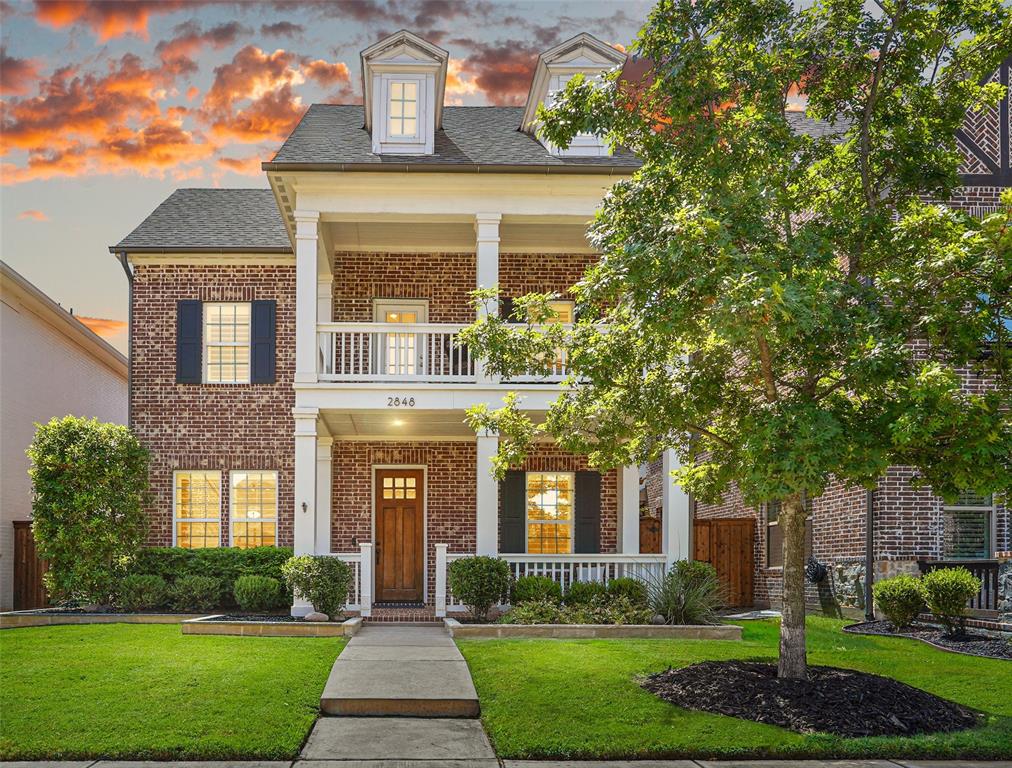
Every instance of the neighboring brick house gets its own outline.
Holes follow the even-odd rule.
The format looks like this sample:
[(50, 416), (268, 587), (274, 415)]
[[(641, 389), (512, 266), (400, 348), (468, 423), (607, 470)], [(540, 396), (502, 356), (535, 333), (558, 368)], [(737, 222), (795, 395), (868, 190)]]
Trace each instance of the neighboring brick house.
[(444, 107), (448, 53), (410, 33), (401, 31), (362, 52), (364, 106), (313, 105), (265, 169), (269, 190), (180, 189), (111, 250), (131, 269), (131, 425), (152, 454), (151, 544), (189, 546), (292, 545), (297, 553), (337, 554), (357, 569), (352, 606), (368, 613), (374, 602), (446, 604), (445, 564), (462, 553), (502, 554), (519, 570), (551, 572), (562, 579), (662, 571), (667, 561), (688, 556), (688, 498), (672, 485), (668, 490), (664, 555), (639, 555), (639, 471), (636, 466), (600, 473), (551, 444), (540, 445), (527, 462), (496, 484), (488, 470), (499, 439), (469, 429), (464, 410), (478, 402), (498, 406), (508, 391), (518, 391), (529, 414), (542, 415), (556, 396), (566, 368), (561, 360), (553, 376), (504, 382), (486, 372), (455, 340), (456, 331), (476, 319), (469, 292), (498, 284), (505, 302), (530, 291), (558, 291), (560, 322), (572, 322), (574, 307), (566, 292), (597, 257), (585, 240), (586, 227), (610, 186), (639, 167), (635, 156), (583, 135), (564, 151), (538, 140), (536, 107), (577, 72), (593, 76), (624, 62), (624, 54), (584, 33), (540, 55), (525, 107)]
[[(809, 547), (813, 557), (828, 567), (826, 579), (808, 586), (809, 604), (832, 613), (860, 614), (866, 611), (867, 567), (871, 564), (872, 580), (903, 572), (917, 573), (921, 561), (959, 561), (994, 580), (998, 574), (995, 554), (1012, 548), (1012, 512), (998, 499), (966, 496), (950, 507), (928, 489), (912, 485), (913, 470), (906, 467), (891, 467), (872, 492), (833, 483), (824, 495), (811, 501)], [(1009, 138), (1012, 123), (1009, 112), (1010, 56), (990, 78), (1004, 84), (1006, 97), (998, 106), (969, 114), (956, 140), (965, 159), (961, 168), (963, 185), (948, 203), (978, 216), (997, 210), (1000, 192), (1011, 185)], [(754, 521), (753, 564), (754, 603), (761, 606), (778, 604), (781, 592), (780, 541), (776, 527), (776, 508), (766, 504), (757, 509), (746, 506), (736, 492), (727, 493), (721, 505), (692, 504), (695, 521), (744, 518)], [(977, 392), (988, 385), (976, 372), (963, 371), (966, 389)], [(992, 588), (985, 599), (993, 611), (998, 593)], [(869, 517), (873, 521), (870, 541), (866, 535)], [(656, 490), (650, 504), (657, 507)]]

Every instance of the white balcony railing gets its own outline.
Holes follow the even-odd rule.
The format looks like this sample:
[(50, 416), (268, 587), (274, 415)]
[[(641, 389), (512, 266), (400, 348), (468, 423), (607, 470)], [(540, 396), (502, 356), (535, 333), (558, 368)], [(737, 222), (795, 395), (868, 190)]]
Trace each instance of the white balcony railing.
[[(631, 577), (649, 583), (663, 578), (667, 558), (662, 554), (562, 554), (546, 555), (524, 554), (501, 554), (500, 557), (508, 563), (514, 580), (526, 575), (546, 576), (556, 581), (565, 593), (573, 583), (581, 581), (595, 581), (606, 584), (614, 578)], [(452, 561), (471, 555), (458, 553), (448, 554), (446, 544), (436, 544), (436, 579), (435, 604), (437, 616), (445, 616), (447, 612), (457, 612), (467, 610), (453, 595), (448, 586), (446, 570)]]
[(352, 570), (352, 579), (349, 589), (345, 609), (351, 611), (359, 611), (361, 616), (371, 616), (372, 594), (372, 543), (365, 543), (360, 545), (360, 552), (334, 553), (330, 555), (348, 563)]
[[(458, 342), (457, 335), (465, 326), (456, 324), (382, 323), (318, 323), (318, 378), (324, 382), (473, 383), (478, 381), (478, 367), (467, 346)], [(547, 383), (561, 381), (568, 373), (565, 357), (561, 351), (549, 375), (533, 375), (514, 377), (510, 382), (523, 383)]]

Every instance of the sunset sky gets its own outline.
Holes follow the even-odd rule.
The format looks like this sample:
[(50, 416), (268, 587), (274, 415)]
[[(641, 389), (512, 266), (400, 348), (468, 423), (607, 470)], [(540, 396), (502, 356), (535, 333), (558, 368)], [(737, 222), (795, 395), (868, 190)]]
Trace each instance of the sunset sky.
[(182, 186), (267, 187), (259, 162), (270, 157), (310, 103), (361, 103), (359, 51), (393, 31), (406, 27), (449, 51), (448, 104), (522, 104), (538, 52), (585, 30), (608, 42), (628, 46), (646, 17), (650, 2), (520, 2), (428, 0), (329, 0), (325, 2), (239, 2), (215, 0), (51, 0), (32, 3), (0, 0), (0, 250), (5, 261), (74, 314), (114, 321), (103, 326), (103, 333), (125, 351), (126, 280), (107, 248), (123, 237), (174, 189)]

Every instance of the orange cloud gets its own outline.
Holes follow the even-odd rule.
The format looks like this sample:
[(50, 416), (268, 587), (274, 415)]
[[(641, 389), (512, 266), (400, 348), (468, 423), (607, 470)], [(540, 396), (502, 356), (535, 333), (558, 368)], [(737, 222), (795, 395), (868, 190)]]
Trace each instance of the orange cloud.
[(19, 213), (17, 218), (20, 220), (33, 220), (43, 222), (48, 221), (49, 218), (43, 211), (35, 209), (28, 209), (30, 210), (25, 210)]
[(20, 95), (27, 94), (37, 82), (40, 76), (38, 70), (38, 62), (33, 59), (22, 59), (7, 55), (5, 47), (0, 47), (0, 95)]
[(38, 23), (58, 29), (76, 25), (88, 26), (101, 43), (130, 33), (148, 40), (148, 22), (151, 14), (168, 14), (184, 8), (204, 4), (198, 0), (35, 0), (35, 18)]
[(92, 331), (101, 337), (108, 340), (126, 331), (128, 325), (126, 321), (102, 318), (95, 318), (75, 315), (76, 319), (87, 327)]
[(303, 64), (305, 75), (326, 87), (339, 83), (350, 83), (350, 74), (348, 66), (342, 62), (331, 63), (318, 58), (318, 60), (306, 61)]
[(459, 42), (472, 48), (473, 53), (462, 61), (459, 72), (469, 75), (478, 88), (483, 92), (490, 103), (508, 105), (521, 105), (526, 99), (539, 51), (538, 46), (526, 41), (509, 41), (492, 45), (466, 39)]
[(216, 162), (218, 166), (229, 171), (242, 175), (255, 176), (260, 176), (262, 173), (261, 163), (263, 159), (258, 155), (253, 155), (245, 158), (219, 157)]

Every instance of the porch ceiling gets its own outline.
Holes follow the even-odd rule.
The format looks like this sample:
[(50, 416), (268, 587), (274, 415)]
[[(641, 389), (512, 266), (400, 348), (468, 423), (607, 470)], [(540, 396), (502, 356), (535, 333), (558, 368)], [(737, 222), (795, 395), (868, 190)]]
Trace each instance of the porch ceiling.
[[(375, 439), (379, 440), (418, 439), (453, 440), (475, 440), (475, 432), (467, 425), (463, 410), (421, 410), (391, 407), (386, 409), (347, 411), (321, 410), (320, 415), (326, 429), (334, 439)], [(532, 411), (528, 413), (537, 423), (543, 421), (545, 413)]]
[[(327, 221), (322, 224), (328, 228), (328, 239), (335, 251), (461, 252), (475, 250), (475, 234), (473, 221), (420, 219), (412, 221), (402, 220), (349, 220)], [(528, 252), (551, 253), (587, 252), (591, 250), (586, 238), (587, 222), (570, 218), (566, 220), (534, 220), (505, 216), (500, 226), (500, 252)]]

